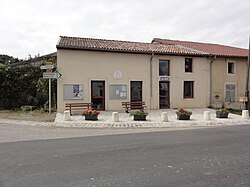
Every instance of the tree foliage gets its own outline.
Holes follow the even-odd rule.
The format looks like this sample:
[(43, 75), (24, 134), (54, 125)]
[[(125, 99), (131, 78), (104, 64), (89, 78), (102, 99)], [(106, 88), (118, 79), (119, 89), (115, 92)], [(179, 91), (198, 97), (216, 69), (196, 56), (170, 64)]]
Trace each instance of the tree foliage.
[[(48, 79), (42, 79), (42, 72), (40, 68), (32, 65), (24, 65), (13, 67), (8, 65), (18, 62), (23, 61), (11, 56), (5, 55), (0, 55), (0, 109), (11, 109), (18, 108), (23, 105), (30, 105), (39, 107), (43, 107), (44, 105), (48, 104)], [(52, 106), (56, 107), (56, 93), (57, 81), (56, 79), (52, 79)], [(54, 63), (52, 64), (56, 64), (56, 57), (52, 56), (44, 60), (45, 62), (49, 61)], [(40, 56), (39, 53), (35, 58)], [(30, 58), (32, 58), (30, 54)]]
[[(42, 79), (42, 72), (39, 67), (30, 66), (26, 66), (18, 67), (13, 68), (5, 66), (0, 66), (0, 108), (9, 109), (18, 108), (23, 105), (42, 106), (48, 101), (48, 80)], [(52, 83), (52, 93), (54, 99), (56, 94), (56, 79)], [(53, 103), (55, 104), (55, 98)]]
[(8, 65), (9, 64), (15, 63), (21, 61), (17, 58), (15, 58), (11, 56), (5, 55), (0, 55), (0, 64)]

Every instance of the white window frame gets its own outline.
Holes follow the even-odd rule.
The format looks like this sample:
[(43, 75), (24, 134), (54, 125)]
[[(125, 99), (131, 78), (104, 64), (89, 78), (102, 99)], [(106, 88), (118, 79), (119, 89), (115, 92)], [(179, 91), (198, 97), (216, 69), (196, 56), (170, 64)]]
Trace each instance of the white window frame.
[[(236, 61), (229, 60), (231, 61), (228, 60), (226, 64), (227, 68), (226, 66), (227, 71), (227, 75), (235, 75), (236, 73)], [(233, 73), (229, 73), (228, 70), (228, 65), (229, 63), (233, 63)]]
[[(226, 82), (224, 86), (224, 101), (227, 102), (231, 103), (236, 102), (237, 102), (237, 83), (232, 83)], [(228, 85), (235, 85), (235, 96), (234, 101), (226, 101), (226, 90), (227, 92), (226, 87)]]

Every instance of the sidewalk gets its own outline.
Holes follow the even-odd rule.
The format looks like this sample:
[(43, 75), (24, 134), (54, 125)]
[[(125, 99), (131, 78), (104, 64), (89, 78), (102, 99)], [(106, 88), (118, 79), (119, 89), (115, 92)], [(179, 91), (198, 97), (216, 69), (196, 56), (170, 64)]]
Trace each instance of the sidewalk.
[[(147, 117), (147, 121), (143, 122), (133, 121), (133, 116), (120, 111), (119, 115), (120, 121), (116, 123), (112, 122), (112, 112), (101, 112), (98, 121), (85, 121), (83, 117), (79, 115), (72, 116), (72, 121), (63, 121), (63, 114), (58, 112), (55, 122), (42, 122), (14, 120), (0, 118), (0, 142), (10, 142), (34, 140), (68, 138), (92, 136), (125, 134), (136, 133), (155, 132), (177, 130), (202, 128), (205, 127), (214, 127), (249, 124), (250, 119), (242, 119), (240, 115), (229, 114), (229, 119), (221, 119), (215, 118), (215, 111), (210, 109), (204, 108), (206, 109), (190, 109), (193, 113), (190, 121), (181, 121), (176, 119), (175, 110), (171, 109), (165, 110), (150, 110)], [(163, 111), (168, 113), (169, 122), (160, 122), (160, 116)], [(203, 113), (208, 110), (211, 112), (211, 120), (207, 121), (203, 119)]]
[[(102, 111), (98, 117), (98, 121), (85, 121), (83, 116), (79, 115), (75, 115), (71, 116), (71, 121), (63, 121), (63, 113), (58, 113), (54, 122), (52, 126), (71, 127), (76, 127), (99, 128), (158, 128), (189, 127), (200, 126), (198, 127), (215, 126), (235, 125), (242, 124), (248, 124), (250, 121), (249, 119), (242, 119), (242, 117), (238, 115), (232, 114), (230, 113), (228, 119), (221, 119), (215, 117), (215, 110), (205, 108), (199, 109), (187, 109), (193, 112), (190, 121), (177, 120), (175, 112), (176, 110), (172, 109), (152, 110), (148, 110), (149, 115), (147, 117), (147, 121), (133, 121), (133, 116), (122, 111), (119, 112), (119, 122), (112, 122), (112, 111)], [(168, 112), (168, 122), (161, 122), (161, 112)], [(204, 111), (210, 111), (211, 115), (211, 120), (204, 120), (203, 117)]]
[[(236, 125), (245, 124), (249, 124), (250, 119), (242, 119), (242, 117), (238, 115), (232, 114), (230, 113), (228, 118), (224, 119), (216, 118), (215, 115), (215, 110), (210, 109), (206, 108), (200, 109), (187, 109), (193, 112), (190, 120), (187, 121), (183, 120), (177, 120), (175, 112), (176, 110), (172, 109), (152, 110), (148, 110), (149, 115), (147, 117), (147, 121), (134, 121), (132, 116), (122, 111), (119, 112), (119, 122), (112, 122), (112, 111), (102, 111), (98, 117), (98, 121), (85, 121), (83, 116), (79, 115), (75, 115), (71, 116), (72, 121), (63, 121), (63, 113), (57, 113), (56, 117), (54, 122), (45, 122), (27, 121), (7, 119), (0, 118), (0, 123), (13, 124), (27, 125), (36, 126), (59, 127), (71, 127), (94, 128), (177, 128), (198, 127), (219, 126)], [(168, 112), (168, 122), (161, 122), (161, 112)], [(204, 111), (210, 111), (211, 115), (211, 120), (204, 120), (203, 117)]]

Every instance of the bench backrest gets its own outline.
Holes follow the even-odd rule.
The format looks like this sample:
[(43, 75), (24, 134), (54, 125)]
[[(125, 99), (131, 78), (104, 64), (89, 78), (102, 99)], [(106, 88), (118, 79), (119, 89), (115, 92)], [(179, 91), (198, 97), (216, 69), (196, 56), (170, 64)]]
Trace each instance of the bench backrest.
[(122, 106), (128, 106), (126, 107), (133, 106), (141, 106), (145, 105), (145, 102), (143, 101), (141, 102), (122, 102)]
[(65, 106), (66, 108), (75, 107), (73, 108), (78, 107), (84, 107), (82, 108), (86, 107), (84, 108), (90, 108), (94, 105), (91, 103), (65, 103)]

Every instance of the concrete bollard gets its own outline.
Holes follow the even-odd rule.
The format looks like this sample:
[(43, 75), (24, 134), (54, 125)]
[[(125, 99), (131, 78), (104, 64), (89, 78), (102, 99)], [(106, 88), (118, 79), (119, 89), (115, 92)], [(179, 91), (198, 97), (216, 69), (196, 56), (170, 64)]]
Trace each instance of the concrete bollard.
[(64, 121), (71, 121), (70, 111), (64, 111)]
[(168, 113), (166, 112), (162, 112), (161, 115), (161, 121), (164, 122), (168, 122)]
[(211, 120), (211, 118), (210, 111), (204, 111), (204, 119), (207, 120)]
[(112, 121), (115, 122), (119, 122), (119, 117), (118, 112), (113, 112), (112, 115)]
[(248, 110), (242, 110), (242, 118), (244, 119), (248, 119), (249, 118), (249, 114)]

